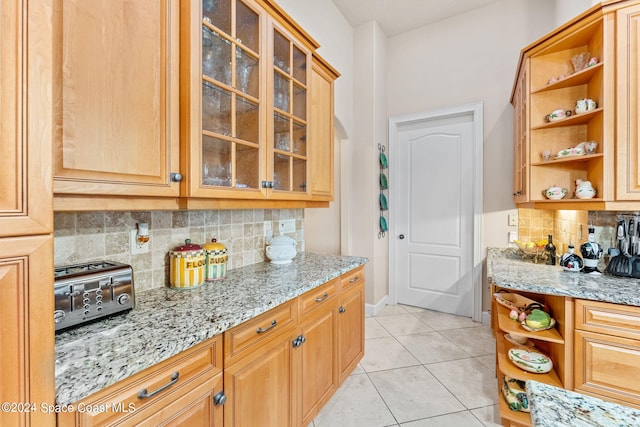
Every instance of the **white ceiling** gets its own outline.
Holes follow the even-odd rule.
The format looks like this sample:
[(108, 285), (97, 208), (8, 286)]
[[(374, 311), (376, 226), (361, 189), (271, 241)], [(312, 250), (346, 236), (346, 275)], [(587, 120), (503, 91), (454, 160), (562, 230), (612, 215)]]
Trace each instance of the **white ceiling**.
[(354, 28), (369, 21), (377, 21), (386, 35), (391, 37), (407, 31), (475, 9), (483, 7), (498, 0), (332, 0), (336, 6)]

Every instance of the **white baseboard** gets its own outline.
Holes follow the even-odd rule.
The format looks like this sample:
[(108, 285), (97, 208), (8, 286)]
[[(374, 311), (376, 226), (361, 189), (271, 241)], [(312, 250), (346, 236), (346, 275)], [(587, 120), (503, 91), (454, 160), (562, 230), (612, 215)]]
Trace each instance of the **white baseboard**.
[(481, 314), (481, 323), (486, 325), (490, 324), (491, 320), (491, 316), (489, 312), (487, 311), (483, 311)]
[(388, 299), (388, 295), (385, 295), (378, 303), (374, 304), (365, 304), (365, 316), (369, 317), (374, 316), (381, 312), (388, 303), (389, 297)]

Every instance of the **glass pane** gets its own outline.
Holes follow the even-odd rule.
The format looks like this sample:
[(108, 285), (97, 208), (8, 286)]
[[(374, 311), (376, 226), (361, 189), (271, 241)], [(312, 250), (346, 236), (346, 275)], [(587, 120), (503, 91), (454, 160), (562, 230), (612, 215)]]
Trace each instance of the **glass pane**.
[(237, 164), (236, 188), (259, 188), (259, 149), (241, 144), (236, 144), (237, 150)]
[(253, 11), (242, 2), (238, 2), (236, 8), (236, 36), (239, 42), (251, 49), (255, 52), (259, 53), (259, 20), (258, 14)]
[(274, 117), (274, 148), (280, 150), (286, 151), (290, 151), (290, 132), (289, 125), (290, 119), (279, 114), (275, 112)]
[(232, 159), (231, 152), (231, 142), (224, 140), (204, 135), (202, 137), (202, 157), (203, 161), (202, 174), (202, 184), (206, 185), (230, 187), (232, 179), (231, 170), (231, 163)]
[(277, 31), (274, 31), (274, 65), (289, 75), (290, 69), (289, 63), (290, 59), (289, 49), (290, 45), (289, 40), (287, 39)]
[(236, 47), (236, 88), (240, 90), (244, 93), (248, 94), (256, 98), (259, 96), (259, 71), (257, 59), (248, 54), (239, 47)]
[(306, 89), (303, 88), (294, 83), (294, 87), (293, 91), (294, 95), (293, 100), (293, 112), (294, 116), (304, 120), (306, 119)]
[(306, 125), (298, 123), (294, 121), (293, 126), (293, 153), (303, 156), (306, 156), (306, 137), (307, 139), (306, 130)]
[(203, 0), (203, 21), (207, 22), (212, 24), (227, 34), (231, 36), (231, 0)]
[(204, 25), (202, 28), (202, 68), (204, 74), (220, 82), (231, 85), (231, 45), (229, 41), (223, 38)]
[(250, 142), (259, 143), (259, 110), (258, 105), (239, 96), (236, 96), (236, 136), (241, 139)]
[(208, 82), (203, 82), (202, 95), (202, 125), (203, 129), (225, 135), (231, 136), (231, 93), (213, 85)]
[(306, 67), (307, 69), (306, 59), (307, 59), (305, 54), (302, 50), (295, 46), (294, 45), (293, 54), (293, 77), (302, 83), (306, 85)]
[(306, 161), (302, 159), (293, 158), (293, 186), (292, 191), (306, 192)]
[(274, 107), (278, 108), (284, 111), (289, 112), (289, 99), (290, 97), (289, 80), (281, 75), (277, 72), (274, 72)]
[(274, 156), (274, 189), (279, 190), (290, 191), (290, 170), (289, 172), (290, 157), (285, 155), (276, 153)]

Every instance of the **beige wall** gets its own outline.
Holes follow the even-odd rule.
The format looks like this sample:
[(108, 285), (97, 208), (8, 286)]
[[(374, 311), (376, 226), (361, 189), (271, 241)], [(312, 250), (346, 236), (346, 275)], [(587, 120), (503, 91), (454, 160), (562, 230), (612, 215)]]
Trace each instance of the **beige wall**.
[[(462, 105), (480, 101), (484, 102), (484, 154), (483, 247), (508, 247), (508, 232), (517, 230), (517, 226), (508, 226), (508, 214), (517, 212), (512, 201), (512, 127), (513, 111), (509, 99), (520, 49), (590, 6), (593, 1), (573, 0), (501, 0), (482, 8), (388, 39), (374, 22), (365, 24), (355, 30), (350, 28), (331, 1), (303, 0), (278, 0), (279, 4), (322, 45), (320, 51), (343, 75), (336, 83), (336, 118), (343, 125), (350, 143), (351, 163), (342, 168), (350, 172), (341, 179), (349, 181), (350, 189), (342, 206), (348, 211), (347, 220), (343, 219), (341, 240), (348, 233), (347, 254), (366, 256), (372, 260), (367, 267), (367, 303), (376, 304), (388, 294), (388, 239), (377, 240), (376, 178), (378, 171), (376, 167), (377, 143), (387, 143), (387, 117)], [(322, 230), (324, 220), (306, 222), (305, 231), (309, 237), (316, 228)], [(311, 248), (315, 244), (315, 235), (305, 243)]]

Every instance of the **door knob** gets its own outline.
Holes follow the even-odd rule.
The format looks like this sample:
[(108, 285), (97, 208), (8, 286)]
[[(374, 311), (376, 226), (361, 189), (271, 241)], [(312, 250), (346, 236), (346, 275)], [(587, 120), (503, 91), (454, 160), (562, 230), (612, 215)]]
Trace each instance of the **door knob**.
[(401, 234), (398, 236), (400, 240), (403, 240), (405, 238), (404, 234)]

